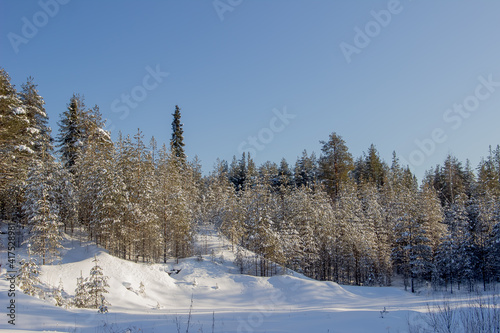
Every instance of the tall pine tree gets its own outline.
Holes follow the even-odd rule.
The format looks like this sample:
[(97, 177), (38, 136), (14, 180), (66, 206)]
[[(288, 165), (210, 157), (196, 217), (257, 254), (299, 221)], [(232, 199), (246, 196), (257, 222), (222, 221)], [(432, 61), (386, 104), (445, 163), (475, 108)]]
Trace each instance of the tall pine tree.
[(85, 109), (84, 99), (80, 95), (74, 94), (71, 98), (66, 111), (61, 115), (61, 119), (59, 123), (59, 134), (57, 139), (62, 162), (64, 167), (74, 173), (74, 166), (77, 160), (83, 153), (83, 148), (86, 135), (86, 124), (87, 112)]
[(173, 115), (174, 119), (172, 123), (172, 132), (173, 130), (171, 141), (171, 146), (172, 154), (177, 158), (178, 158), (181, 163), (186, 163), (186, 156), (184, 150), (185, 145), (183, 141), (184, 140), (183, 135), (183, 125), (181, 122), (181, 114), (180, 109), (176, 104), (175, 111)]

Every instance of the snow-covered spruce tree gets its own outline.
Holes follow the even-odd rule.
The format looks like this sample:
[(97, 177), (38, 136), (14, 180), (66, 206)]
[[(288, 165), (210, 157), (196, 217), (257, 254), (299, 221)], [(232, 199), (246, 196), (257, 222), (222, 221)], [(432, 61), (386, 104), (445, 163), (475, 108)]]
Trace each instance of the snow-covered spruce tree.
[[(9, 218), (17, 222), (23, 221), (22, 207), (24, 200), (24, 187), (30, 165), (36, 160), (41, 160), (46, 145), (51, 146), (50, 129), (47, 125), (48, 118), (43, 107), (44, 103), (37, 90), (32, 78), (28, 78), (28, 82), (22, 85), (22, 90), (19, 94), (19, 101), (21, 105), (14, 109), (15, 113), (12, 116), (13, 123), (19, 124), (12, 133), (12, 138), (16, 143), (12, 152), (12, 164), (16, 169), (16, 175), (13, 179), (5, 197), (5, 204), (8, 209)], [(8, 128), (9, 121), (7, 121), (6, 126)]]
[(388, 225), (384, 208), (381, 203), (381, 199), (375, 183), (369, 182), (368, 183), (362, 182), (359, 186), (359, 191), (365, 219), (365, 224), (373, 233), (373, 252), (372, 256), (374, 260), (372, 273), (373, 279), (368, 283), (382, 285), (389, 285), (391, 281), (392, 268), (391, 257), (391, 248), (389, 242), (390, 225)]
[(246, 163), (245, 152), (241, 160), (237, 160), (236, 156), (233, 155), (232, 161), (228, 168), (228, 172), (227, 175), (228, 179), (233, 185), (236, 191), (243, 189), (245, 181), (246, 171)]
[(420, 189), (418, 203), (418, 218), (426, 233), (425, 235), (428, 240), (431, 252), (431, 262), (426, 265), (430, 271), (426, 271), (423, 278), (431, 282), (435, 285), (440, 282), (436, 258), (441, 241), (446, 234), (446, 226), (443, 222), (444, 218), (444, 213), (437, 193), (431, 184), (424, 182)]
[(373, 278), (371, 273), (374, 261), (374, 234), (372, 226), (364, 223), (365, 218), (362, 205), (357, 193), (356, 184), (350, 181), (346, 181), (343, 185), (335, 203), (335, 234), (337, 234), (335, 241), (337, 247), (334, 251), (337, 263), (334, 264), (335, 268), (340, 270), (340, 275), (342, 283), (353, 284), (359, 285), (369, 283)]
[(155, 170), (155, 166), (152, 158), (152, 154), (148, 152), (143, 140), (142, 132), (138, 129), (138, 133), (134, 136), (133, 140), (128, 136), (120, 145), (119, 164), (128, 195), (129, 207), (126, 212), (122, 221), (123, 228), (128, 229), (136, 236), (130, 235), (125, 235), (125, 246), (127, 249), (127, 255), (132, 257), (136, 260), (142, 259), (144, 261), (157, 256), (156, 254), (161, 246), (159, 243), (161, 240), (161, 232), (159, 225), (158, 209), (155, 207), (158, 203), (158, 192), (156, 188)]
[(466, 194), (460, 194), (450, 208), (454, 211), (448, 213), (445, 220), (453, 229), (452, 234), (455, 239), (455, 243), (457, 247), (453, 258), (456, 263), (458, 271), (457, 274), (458, 289), (462, 288), (460, 284), (467, 283), (469, 286), (472, 290), (476, 272), (476, 263), (477, 261), (472, 229), (471, 227), (473, 223), (471, 217), (467, 211), (467, 206), (469, 201)]
[(0, 68), (0, 177), (0, 218), (8, 219), (17, 223), (22, 223), (23, 219), (22, 209), (24, 185), (27, 175), (27, 171), (31, 162), (35, 155), (33, 148), (33, 133), (34, 129), (31, 122), (26, 109), (18, 95), (16, 90), (10, 82), (10, 77), (4, 69)]
[(87, 286), (88, 279), (83, 277), (82, 273), (81, 272), (81, 276), (77, 278), (77, 286), (75, 290), (75, 295), (72, 303), (75, 307), (80, 308), (85, 308), (89, 306), (89, 292)]
[(490, 146), (489, 153), (488, 157), (480, 162), (478, 169), (477, 179), (478, 189), (479, 194), (482, 195), (489, 193), (490, 196), (498, 198), (500, 197), (500, 145), (496, 145), (498, 146), (494, 149)]
[[(193, 221), (195, 215), (199, 215), (197, 211), (199, 187), (197, 183), (202, 182), (196, 179), (201, 178), (196, 170), (198, 166), (186, 163), (186, 156), (184, 152), (183, 131), (180, 119), (180, 110), (176, 105), (172, 127), (173, 131), (169, 151), (164, 146), (160, 153), (157, 169), (158, 180), (149, 183), (158, 189), (152, 192), (152, 196), (156, 209), (150, 210), (152, 215), (154, 228), (154, 236), (159, 238), (160, 249), (164, 262), (169, 254), (177, 259), (190, 255), (192, 251), (193, 231)], [(149, 169), (149, 174), (156, 174), (148, 161), (145, 171)], [(149, 156), (147, 159), (152, 160)]]
[(339, 194), (337, 199), (333, 204), (334, 220), (332, 234), (331, 252), (332, 280), (339, 283), (346, 284), (352, 284), (351, 272), (352, 270), (352, 251), (355, 241), (356, 232), (353, 225), (350, 222), (349, 213), (350, 215), (349, 191), (344, 187)]
[(95, 182), (96, 188), (96, 196), (92, 208), (90, 226), (93, 230), (92, 233), (99, 243), (114, 254), (119, 255), (121, 251), (120, 245), (123, 239), (123, 235), (126, 231), (123, 224), (127, 215), (128, 199), (126, 187), (121, 176), (120, 171), (116, 164), (116, 154), (108, 159), (103, 159), (100, 155), (99, 162), (95, 165), (100, 165), (96, 172)]
[[(115, 183), (118, 187), (118, 191), (124, 200), (121, 207), (122, 211), (120, 218), (119, 228), (116, 229), (117, 238), (117, 246), (120, 252), (120, 256), (124, 259), (131, 259), (134, 251), (133, 245), (134, 241), (134, 235), (137, 231), (134, 224), (136, 213), (134, 210), (136, 206), (132, 203), (136, 200), (135, 188), (133, 184), (135, 183), (134, 165), (134, 151), (132, 142), (130, 136), (123, 138), (120, 132), (116, 148), (115, 166), (117, 171), (115, 175)], [(124, 186), (119, 186), (120, 182)]]
[(60, 306), (61, 307), (65, 305), (66, 303), (65, 298), (64, 300), (63, 292), (64, 292), (62, 279), (60, 279), (58, 287), (53, 289), (53, 297), (56, 303), (56, 306)]
[[(476, 240), (478, 243), (478, 257), (481, 269), (481, 273), (483, 280), (483, 289), (486, 289), (486, 283), (494, 281), (500, 281), (500, 144), (494, 149), (490, 148), (488, 157), (479, 164), (477, 181), (478, 185), (478, 198), (475, 200), (479, 201), (480, 223), (476, 225)], [(486, 249), (484, 246), (484, 235), (488, 237)]]
[(250, 155), (244, 152), (243, 152), (241, 157), (238, 161), (234, 155), (233, 159), (228, 169), (227, 176), (229, 181), (233, 184), (236, 191), (244, 190), (254, 184), (256, 180), (258, 175), (256, 167), (254, 162)]
[(36, 259), (33, 258), (31, 254), (31, 246), (32, 245), (28, 244), (28, 259), (22, 259), (19, 261), (20, 265), (17, 275), (16, 281), (20, 289), (26, 294), (31, 296), (35, 296), (39, 294), (42, 290), (36, 285), (40, 284), (39, 275), (40, 273), (39, 268), (36, 262)]
[(439, 274), (446, 287), (450, 285), (451, 292), (453, 292), (453, 284), (457, 283), (459, 288), (464, 278), (468, 278), (470, 272), (470, 261), (467, 257), (469, 252), (467, 251), (470, 234), (467, 229), (470, 223), (466, 210), (466, 195), (462, 193), (458, 195), (452, 204), (448, 204), (444, 209), (444, 222), (447, 226), (447, 231), (438, 249), (436, 260), (439, 270)]
[(60, 224), (59, 212), (56, 200), (56, 195), (54, 191), (55, 185), (54, 183), (53, 172), (57, 167), (53, 161), (51, 156), (45, 151), (42, 160), (35, 160), (29, 171), (28, 178), (26, 183), (25, 194), (26, 199), (24, 204), (23, 209), (27, 217), (28, 223), (31, 227), (31, 235), (29, 241), (32, 246), (33, 253), (41, 257), (43, 266), (47, 262), (49, 263), (58, 258), (59, 250), (62, 246), (61, 244), (62, 236), (59, 229)]
[(411, 291), (415, 293), (415, 282), (421, 280), (431, 271), (432, 253), (426, 227), (423, 222), (419, 217), (418, 206), (418, 200), (416, 188), (411, 188), (403, 187), (398, 194), (401, 212), (395, 224), (394, 231), (395, 236), (392, 254), (393, 262), (397, 272), (403, 276), (406, 291), (408, 286), (411, 286)]
[(89, 235), (98, 245), (102, 245), (102, 239), (109, 240), (110, 236), (108, 228), (103, 222), (105, 212), (103, 210), (103, 201), (109, 198), (101, 196), (111, 181), (107, 180), (114, 171), (110, 164), (113, 157), (113, 144), (108, 133), (101, 128), (105, 125), (101, 120), (101, 116), (97, 107), (88, 113), (89, 117), (86, 126), (88, 134), (83, 142), (82, 150), (82, 154), (75, 164), (75, 176), (78, 192), (78, 209), (80, 222), (86, 227)]
[(453, 204), (458, 196), (469, 192), (468, 183), (466, 179), (467, 173), (462, 164), (457, 158), (451, 155), (448, 155), (444, 162), (443, 166), (437, 166), (434, 173), (433, 184), (440, 198), (443, 207)]
[(64, 232), (73, 234), (75, 227), (77, 226), (78, 220), (77, 192), (74, 183), (72, 174), (66, 169), (62, 167), (60, 163), (57, 163), (57, 168), (54, 170), (55, 186), (56, 203), (58, 207), (60, 220), (63, 224)]
[(62, 162), (64, 167), (71, 172), (74, 173), (74, 166), (78, 158), (82, 155), (84, 142), (87, 134), (86, 131), (88, 112), (85, 108), (84, 98), (79, 95), (74, 94), (71, 98), (66, 111), (61, 115), (61, 119), (59, 123), (59, 133), (57, 140)]
[(104, 294), (108, 292), (107, 287), (109, 287), (108, 280), (110, 278), (104, 275), (102, 269), (99, 265), (99, 261), (96, 255), (93, 261), (94, 265), (91, 269), (89, 278), (85, 284), (85, 288), (88, 294), (87, 306), (91, 308), (99, 309), (101, 305), (111, 305), (104, 299)]
[(44, 107), (45, 102), (42, 97), (38, 94), (38, 90), (33, 78), (29, 77), (26, 82), (22, 86), (22, 90), (19, 94), (23, 106), (26, 111), (26, 115), (29, 121), (29, 126), (27, 129), (31, 137), (30, 143), (32, 148), (35, 152), (38, 159), (42, 159), (44, 152), (48, 146), (48, 150), (52, 151), (52, 145), (51, 130), (48, 124), (48, 117)]
[(294, 169), (294, 182), (297, 187), (305, 186), (310, 187), (314, 185), (317, 181), (318, 177), (318, 162), (316, 156), (314, 152), (310, 155), (308, 155), (306, 150), (304, 150), (301, 157), (298, 158), (295, 164)]
[(490, 241), (494, 228), (496, 222), (497, 222), (495, 209), (498, 204), (498, 198), (487, 190), (483, 193), (475, 193), (473, 197), (468, 201), (467, 210), (470, 225), (467, 229), (469, 236), (469, 242), (465, 245), (468, 253), (469, 268), (468, 268), (470, 287), (474, 286), (473, 281), (483, 281), (483, 290), (486, 291), (487, 285), (490, 282), (495, 269), (493, 265), (494, 261), (489, 260)]
[(284, 257), (284, 265), (289, 268), (295, 271), (300, 271), (301, 263), (302, 258), (300, 250), (300, 237), (294, 219), (293, 219), (295, 207), (293, 203), (295, 198), (294, 195), (294, 190), (290, 187), (286, 189), (284, 188), (280, 190), (281, 194), (278, 202), (279, 210), (278, 221)]
[(81, 134), (79, 140), (77, 154), (71, 168), (66, 168), (72, 176), (76, 190), (78, 217), (79, 223), (86, 228), (90, 238), (95, 240), (97, 244), (100, 244), (100, 224), (94, 225), (95, 217), (93, 214), (95, 204), (99, 202), (96, 197), (102, 189), (102, 175), (110, 171), (105, 167), (104, 162), (110, 160), (112, 156), (112, 143), (108, 132), (103, 130), (104, 124), (98, 107), (96, 105), (94, 108), (81, 113), (80, 126), (80, 130)]
[(434, 254), (440, 242), (446, 231), (446, 225), (443, 223), (444, 219), (444, 213), (440, 203), (438, 195), (434, 188), (430, 184), (424, 183), (421, 188), (419, 194), (418, 213), (423, 225), (425, 226), (430, 243), (431, 249)]
[(309, 187), (302, 186), (295, 191), (293, 199), (293, 212), (291, 218), (294, 228), (297, 232), (298, 236), (298, 247), (295, 252), (294, 259), (298, 261), (300, 269), (304, 274), (315, 279), (317, 272), (317, 266), (319, 258), (319, 243), (317, 231), (318, 231), (313, 211), (314, 207), (314, 204), (311, 199), (312, 195), (312, 191)]
[(259, 174), (255, 163), (250, 153), (247, 154), (246, 173), (246, 180), (245, 187), (251, 187), (257, 183), (259, 176)]
[(17, 96), (17, 93), (10, 81), (10, 77), (4, 69), (0, 67), (0, 156), (0, 166), (2, 171), (0, 175), (0, 191), (5, 191), (10, 184), (16, 177), (17, 166), (16, 165), (16, 151), (15, 147), (19, 144), (21, 140), (16, 134), (23, 131), (25, 120), (15, 110), (21, 106), (21, 102)]
[(269, 184), (265, 184), (261, 178), (252, 186), (246, 187), (244, 191), (242, 201), (246, 208), (243, 214), (243, 218), (245, 230), (245, 239), (243, 245), (247, 248), (256, 253), (255, 264), (255, 275), (267, 276), (273, 274), (273, 267), (270, 261), (280, 263), (284, 261), (281, 250), (279, 236), (276, 231), (274, 214), (276, 211), (275, 202), (271, 193)]
[(279, 188), (279, 187), (283, 186), (286, 188), (291, 186), (293, 181), (292, 176), (292, 172), (288, 163), (285, 158), (282, 158), (278, 170), (278, 174), (277, 181), (274, 185)]
[(311, 195), (312, 207), (312, 215), (313, 219), (316, 223), (315, 229), (316, 229), (318, 248), (318, 252), (319, 260), (316, 268), (317, 272), (317, 279), (324, 280), (332, 280), (333, 278), (332, 260), (333, 246), (335, 227), (334, 225), (335, 217), (333, 208), (331, 204), (331, 199), (328, 194), (321, 185), (315, 188)]

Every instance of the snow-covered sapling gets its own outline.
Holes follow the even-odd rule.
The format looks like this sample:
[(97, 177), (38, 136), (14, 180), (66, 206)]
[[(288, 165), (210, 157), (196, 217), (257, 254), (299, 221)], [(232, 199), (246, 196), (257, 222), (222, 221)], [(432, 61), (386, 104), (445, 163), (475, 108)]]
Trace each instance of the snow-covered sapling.
[(65, 300), (62, 294), (64, 292), (62, 279), (60, 279), (59, 286), (53, 290), (53, 297), (56, 303), (56, 306), (60, 306), (61, 307), (65, 305)]
[(20, 268), (17, 275), (17, 283), (20, 289), (26, 294), (33, 296), (38, 295), (41, 290), (37, 285), (41, 282), (38, 277), (40, 273), (39, 268), (37, 264), (35, 259), (31, 255), (30, 243), (28, 246), (28, 253), (29, 257), (28, 260), (24, 259), (20, 259)]
[(87, 307), (88, 301), (88, 292), (86, 287), (87, 285), (87, 279), (83, 278), (82, 272), (81, 271), (81, 276), (77, 278), (77, 286), (75, 290), (75, 294), (73, 302), (73, 305), (78, 308), (83, 308)]
[(106, 287), (109, 287), (108, 280), (109, 278), (103, 274), (102, 269), (97, 262), (99, 262), (96, 255), (93, 261), (95, 263), (93, 267), (90, 272), (90, 276), (87, 283), (87, 288), (89, 296), (89, 302), (88, 306), (95, 308), (99, 308), (103, 304), (110, 305), (105, 299), (103, 295), (104, 293), (108, 293)]

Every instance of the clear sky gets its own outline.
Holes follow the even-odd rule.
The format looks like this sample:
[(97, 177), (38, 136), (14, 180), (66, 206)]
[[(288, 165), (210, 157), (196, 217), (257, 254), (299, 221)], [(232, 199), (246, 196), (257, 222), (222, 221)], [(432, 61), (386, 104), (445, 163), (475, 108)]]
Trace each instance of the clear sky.
[(373, 143), (389, 164), (394, 149), (419, 177), (451, 153), (463, 161), (468, 157), (474, 167), (488, 152), (488, 146), (500, 144), (500, 1), (427, 1), (239, 0), (139, 1), (50, 0), (30, 1), (0, 0), (0, 66), (6, 69), (17, 88), (31, 75), (45, 100), (53, 131), (57, 135), (57, 122), (73, 93), (84, 94), (87, 106), (98, 105), (116, 139), (118, 131), (134, 135), (139, 127), (147, 140), (154, 135), (159, 142), (169, 142), (174, 105), (181, 106), (188, 157), (199, 156), (205, 171), (211, 170), (217, 157), (228, 160), (251, 147), (257, 164), (269, 160), (278, 163), (284, 156), (292, 165), (304, 149), (320, 153), (320, 140), (327, 140), (330, 133), (335, 132), (344, 138), (352, 154), (357, 157)]

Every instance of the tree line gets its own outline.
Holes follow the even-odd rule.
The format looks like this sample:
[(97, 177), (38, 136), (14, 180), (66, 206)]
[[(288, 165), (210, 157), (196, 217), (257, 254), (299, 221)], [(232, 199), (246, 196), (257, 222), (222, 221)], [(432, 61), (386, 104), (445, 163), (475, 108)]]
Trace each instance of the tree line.
[[(165, 262), (170, 258), (184, 258), (202, 250), (193, 247), (197, 229), (206, 224), (213, 225), (232, 243), (241, 272), (269, 276), (290, 268), (316, 279), (356, 285), (391, 285), (395, 278), (402, 278), (406, 287), (413, 291), (424, 282), (448, 288), (465, 286), (471, 288), (480, 281), (485, 288), (500, 279), (500, 147), (492, 148), (475, 169), (468, 162), (464, 164), (450, 154), (443, 163), (428, 171), (420, 184), (407, 166), (401, 166), (395, 152), (390, 165), (382, 160), (374, 144), (361, 156), (355, 159), (340, 135), (333, 133), (321, 145), (321, 156), (304, 152), (292, 166), (284, 159), (279, 163), (266, 162), (258, 167), (248, 153), (228, 161), (218, 160), (210, 175), (202, 175), (199, 160), (186, 161), (180, 107), (174, 109), (170, 144), (159, 146), (154, 137), (146, 143), (140, 130), (133, 136), (120, 134), (116, 142), (112, 141), (97, 106), (87, 108), (81, 95), (73, 95), (60, 118), (57, 136), (53, 139), (42, 100), (31, 77), (17, 92), (5, 70), (0, 69), (0, 168), (0, 217), (28, 230), (31, 247), (44, 263), (50, 263), (57, 257), (62, 232), (73, 233), (76, 227), (84, 229), (89, 238), (118, 257), (143, 262)], [(250, 258), (243, 249), (251, 250), (255, 255)]]

